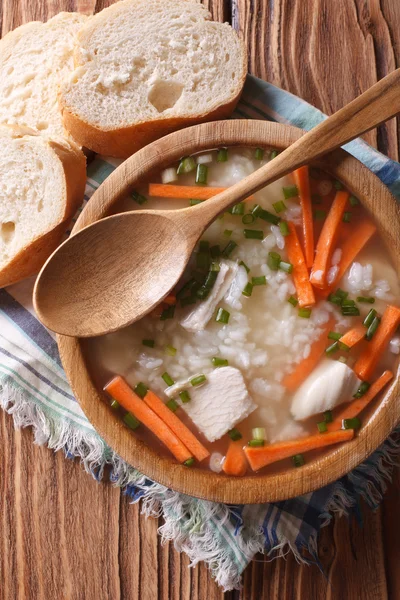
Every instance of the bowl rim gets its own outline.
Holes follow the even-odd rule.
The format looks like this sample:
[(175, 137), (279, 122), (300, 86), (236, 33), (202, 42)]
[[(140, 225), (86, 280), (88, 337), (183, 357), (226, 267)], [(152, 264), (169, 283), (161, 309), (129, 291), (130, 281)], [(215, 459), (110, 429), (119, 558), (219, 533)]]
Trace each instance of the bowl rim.
[[(284, 469), (277, 473), (262, 473), (237, 478), (200, 469), (189, 469), (166, 456), (161, 456), (144, 442), (136, 438), (105, 401), (106, 395), (96, 387), (89, 371), (79, 339), (65, 336), (57, 336), (61, 359), (72, 389), (83, 411), (96, 430), (111, 448), (129, 464), (148, 477), (169, 488), (198, 498), (225, 503), (246, 504), (280, 501), (311, 492), (337, 480), (361, 463), (384, 441), (398, 421), (400, 413), (400, 370), (397, 364), (394, 380), (385, 393), (373, 403), (369, 410), (367, 422), (353, 440), (334, 447), (305, 465), (300, 469)], [(111, 173), (94, 194), (82, 212), (73, 229), (73, 234), (98, 219), (111, 214), (113, 205), (128, 194), (141, 179), (145, 179), (150, 172), (158, 171), (187, 154), (225, 146), (244, 146), (283, 149), (303, 135), (303, 131), (295, 127), (266, 121), (240, 119), (214, 122), (193, 126), (168, 135), (145, 147), (130, 157)], [(343, 181), (350, 191), (359, 197), (366, 209), (372, 214), (398, 274), (400, 273), (400, 221), (398, 203), (384, 184), (357, 159), (340, 149), (314, 163)]]

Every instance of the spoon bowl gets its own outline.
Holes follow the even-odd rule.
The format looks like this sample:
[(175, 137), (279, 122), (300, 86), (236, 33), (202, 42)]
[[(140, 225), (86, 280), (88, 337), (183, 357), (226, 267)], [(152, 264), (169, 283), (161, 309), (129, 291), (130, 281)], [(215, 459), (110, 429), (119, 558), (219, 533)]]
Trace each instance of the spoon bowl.
[[(61, 245), (45, 266), (41, 277), (37, 280), (34, 295), (34, 303), (38, 316), (47, 327), (63, 334), (84, 337), (100, 335), (130, 324), (134, 315), (143, 316), (152, 310), (169, 292), (182, 275), (187, 262), (187, 255), (191, 250), (189, 237), (185, 236), (180, 225), (186, 221), (171, 218), (172, 211), (136, 211), (110, 216), (82, 230)], [(80, 314), (80, 319), (76, 319), (76, 314)]]

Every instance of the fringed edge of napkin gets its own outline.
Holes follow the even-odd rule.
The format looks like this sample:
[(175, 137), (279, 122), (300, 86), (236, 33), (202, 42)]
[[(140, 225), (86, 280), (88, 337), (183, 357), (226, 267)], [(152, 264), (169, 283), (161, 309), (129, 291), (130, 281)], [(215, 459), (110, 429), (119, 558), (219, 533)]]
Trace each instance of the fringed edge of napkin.
[[(317, 547), (318, 531), (307, 539), (296, 543), (281, 535), (278, 543), (267, 551), (263, 526), (247, 526), (231, 506), (203, 501), (168, 489), (160, 484), (152, 482), (129, 465), (114, 452), (95, 434), (79, 431), (67, 419), (60, 424), (10, 384), (0, 388), (0, 406), (13, 417), (15, 429), (32, 426), (34, 433), (34, 442), (40, 445), (45, 444), (54, 451), (63, 450), (67, 458), (79, 458), (85, 468), (98, 482), (102, 479), (106, 464), (111, 466), (110, 480), (116, 486), (124, 488), (132, 503), (142, 502), (141, 513), (147, 516), (163, 517), (165, 523), (158, 529), (163, 542), (172, 541), (176, 550), (188, 554), (192, 567), (202, 561), (206, 562), (217, 584), (226, 591), (240, 588), (242, 570), (257, 552), (263, 552), (271, 561), (292, 552), (298, 563), (306, 564), (315, 563), (319, 565)], [(372, 508), (377, 507), (390, 481), (393, 468), (398, 462), (400, 451), (400, 430), (396, 430), (375, 453), (362, 464), (335, 484), (332, 495), (320, 516), (320, 527), (326, 526), (335, 514), (348, 516), (357, 505), (361, 495)], [(216, 524), (220, 529), (231, 516), (239, 521), (235, 533), (235, 540), (242, 555), (241, 561), (234, 553), (228, 542), (222, 544), (216, 533)]]

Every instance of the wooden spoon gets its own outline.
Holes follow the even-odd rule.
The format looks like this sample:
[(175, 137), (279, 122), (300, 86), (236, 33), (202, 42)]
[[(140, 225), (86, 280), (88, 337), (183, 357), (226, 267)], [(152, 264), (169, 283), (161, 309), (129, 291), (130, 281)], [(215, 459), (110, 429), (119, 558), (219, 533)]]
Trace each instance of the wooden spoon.
[(90, 225), (71, 237), (56, 250), (41, 270), (34, 289), (34, 306), (39, 318), (48, 328), (61, 334), (79, 337), (88, 337), (109, 333), (132, 323), (147, 314), (169, 293), (179, 280), (200, 237), (213, 220), (231, 206), (286, 174), (333, 150), (383, 122), (400, 112), (400, 68), (380, 81), (359, 97), (310, 131), (271, 161), (241, 181), (206, 202), (185, 209), (169, 211), (139, 210), (110, 216)]

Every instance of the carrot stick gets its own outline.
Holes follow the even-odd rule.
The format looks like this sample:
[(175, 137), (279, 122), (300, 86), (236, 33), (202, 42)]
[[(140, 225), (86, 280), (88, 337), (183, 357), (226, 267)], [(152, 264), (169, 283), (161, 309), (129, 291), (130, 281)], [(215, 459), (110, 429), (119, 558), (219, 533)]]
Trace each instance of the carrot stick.
[(339, 233), (344, 210), (349, 197), (349, 192), (345, 191), (338, 191), (333, 202), (323, 227), (317, 244), (315, 257), (310, 278), (311, 283), (316, 287), (323, 289), (328, 286), (327, 277), (331, 264), (331, 259)]
[(184, 423), (172, 412), (156, 394), (149, 390), (143, 400), (160, 418), (185, 445), (199, 462), (207, 458), (210, 454), (209, 452), (201, 443)]
[(342, 420), (353, 418), (357, 416), (376, 396), (393, 377), (393, 373), (387, 369), (370, 387), (368, 391), (360, 398), (354, 400), (342, 409), (331, 423), (327, 424), (328, 431), (336, 431), (342, 429)]
[(376, 231), (376, 226), (369, 220), (365, 218), (356, 223), (352, 228), (351, 235), (346, 237), (341, 246), (342, 253), (338, 267), (338, 272), (334, 280), (324, 292), (324, 296), (329, 294), (334, 289), (335, 285), (343, 276), (346, 271), (350, 266), (364, 246), (369, 241)]
[(235, 441), (231, 440), (224, 460), (222, 468), (224, 472), (228, 475), (239, 476), (243, 476), (246, 472), (247, 468), (247, 464), (245, 455), (243, 449), (243, 445), (241, 441)]
[[(169, 184), (149, 183), (149, 197), (157, 197), (181, 199), (193, 199), (206, 200), (226, 190), (226, 187), (212, 187), (190, 186), (182, 186)], [(246, 199), (254, 199), (254, 196), (250, 196)]]
[(284, 239), (289, 261), (293, 264), (293, 270), (292, 274), (297, 293), (299, 305), (301, 307), (315, 305), (315, 297), (313, 289), (309, 280), (309, 276), (308, 271), (301, 246), (297, 234), (295, 227), (292, 223), (288, 223), (290, 234)]
[(314, 342), (311, 348), (309, 356), (295, 366), (293, 371), (284, 377), (281, 384), (288, 390), (292, 392), (295, 391), (313, 370), (323, 355), (327, 345), (326, 337), (332, 328), (335, 320), (332, 318), (324, 325), (324, 329), (319, 339)]
[(138, 420), (142, 422), (147, 428), (163, 442), (179, 462), (183, 463), (192, 457), (191, 453), (181, 441), (171, 430), (133, 391), (122, 377), (116, 376), (103, 388), (128, 411), (134, 414)]
[(279, 442), (261, 447), (251, 447), (247, 446), (244, 451), (251, 467), (254, 472), (268, 465), (286, 458), (320, 448), (352, 439), (354, 435), (354, 430), (347, 429), (323, 434), (317, 434), (295, 440)]
[(305, 261), (308, 268), (312, 267), (314, 259), (314, 236), (313, 219), (311, 197), (308, 166), (303, 166), (293, 172), (296, 185), (299, 191), (300, 202), (302, 210), (303, 224), (304, 250)]
[(363, 380), (368, 380), (372, 375), (381, 357), (383, 352), (400, 323), (400, 309), (394, 306), (388, 305), (382, 317), (381, 322), (374, 336), (360, 356), (354, 366), (354, 370), (358, 377)]
[(365, 339), (366, 329), (361, 323), (345, 333), (340, 339), (340, 341), (350, 348), (351, 348), (361, 341), (364, 337)]

